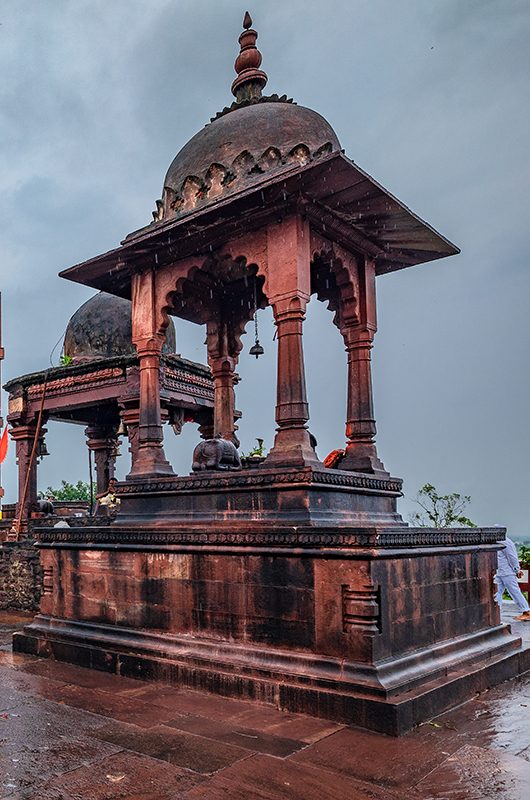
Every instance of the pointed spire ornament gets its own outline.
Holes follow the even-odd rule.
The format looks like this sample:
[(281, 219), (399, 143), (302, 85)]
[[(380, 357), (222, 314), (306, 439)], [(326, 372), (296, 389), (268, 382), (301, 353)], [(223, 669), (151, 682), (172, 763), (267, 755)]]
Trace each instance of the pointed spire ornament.
[(232, 85), (231, 90), (238, 103), (246, 101), (258, 100), (262, 96), (262, 91), (268, 80), (266, 73), (259, 69), (263, 57), (256, 46), (257, 33), (252, 27), (252, 19), (248, 11), (244, 15), (243, 26), (244, 30), (239, 37), (240, 51), (234, 66), (237, 76)]

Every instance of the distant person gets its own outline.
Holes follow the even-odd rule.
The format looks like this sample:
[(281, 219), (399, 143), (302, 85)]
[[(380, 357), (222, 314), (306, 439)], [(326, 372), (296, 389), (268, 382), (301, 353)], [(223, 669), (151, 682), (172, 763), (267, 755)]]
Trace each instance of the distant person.
[(53, 497), (48, 497), (45, 499), (39, 499), (37, 505), (38, 503), (38, 508), (39, 512), (45, 514), (46, 516), (51, 515), (55, 513), (53, 502)]
[(521, 621), (530, 621), (530, 606), (519, 586), (517, 578), (522, 576), (522, 574), (516, 548), (514, 543), (509, 537), (504, 540), (497, 543), (506, 546), (497, 552), (497, 571), (495, 577), (495, 581), (498, 587), (495, 597), (496, 601), (501, 608), (503, 592), (506, 590), (518, 608), (522, 613), (514, 619)]
[(110, 479), (107, 490), (100, 494), (96, 495), (96, 507), (94, 513), (96, 515), (114, 516), (119, 509), (120, 501), (116, 494), (116, 480)]

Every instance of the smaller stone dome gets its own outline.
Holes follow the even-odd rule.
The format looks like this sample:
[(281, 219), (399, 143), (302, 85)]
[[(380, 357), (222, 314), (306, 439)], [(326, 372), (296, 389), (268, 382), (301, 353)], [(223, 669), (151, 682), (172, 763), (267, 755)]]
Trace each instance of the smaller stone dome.
[[(126, 355), (137, 355), (132, 339), (131, 301), (102, 291), (91, 298), (80, 307), (71, 318), (67, 327), (64, 340), (64, 355), (72, 358), (75, 362), (116, 357)], [(164, 354), (174, 354), (176, 347), (176, 336), (173, 322), (171, 319), (166, 332), (166, 341), (163, 348)]]

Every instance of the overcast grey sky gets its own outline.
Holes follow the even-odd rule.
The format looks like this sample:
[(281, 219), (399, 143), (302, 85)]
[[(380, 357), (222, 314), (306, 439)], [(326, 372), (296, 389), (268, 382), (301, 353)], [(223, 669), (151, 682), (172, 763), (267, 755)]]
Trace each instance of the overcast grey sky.
[[(287, 94), (322, 113), (333, 126), (348, 156), (463, 250), (462, 255), (379, 278), (379, 328), (374, 351), (374, 379), (379, 453), (389, 471), (404, 478), (408, 499), (428, 480), (444, 491), (456, 490), (473, 496), (469, 514), (479, 524), (507, 524), (515, 535), (529, 532), (530, 381), (529, 376), (529, 291), (530, 3), (526, 0), (255, 0), (251, 10), (269, 80), (267, 91)], [(32, 0), (22, 4), (0, 1), (0, 170), (1, 242), (0, 283), (4, 308), (5, 379), (49, 366), (49, 354), (76, 308), (93, 292), (58, 278), (56, 272), (115, 246), (126, 233), (148, 223), (167, 168), (179, 148), (228, 102), (244, 7), (242, 0)], [(319, 456), (344, 443), (345, 353), (328, 311), (314, 299), (309, 306), (305, 343), (312, 430), (319, 440)], [(270, 314), (262, 312), (259, 323), (266, 356), (257, 362), (242, 352), (237, 403), (244, 413), (240, 428), (243, 450), (259, 435), (270, 445), (273, 437), (275, 347)], [(87, 460), (82, 427), (49, 425), (49, 457), (41, 464), (39, 486), (87, 477)], [(167, 453), (180, 474), (188, 472), (197, 433), (193, 425), (179, 439), (168, 437)], [(204, 360), (204, 330), (177, 321), (177, 350), (191, 359)], [(7, 501), (15, 499), (16, 473), (12, 446), (3, 473)], [(413, 508), (407, 498), (400, 504), (405, 517)]]

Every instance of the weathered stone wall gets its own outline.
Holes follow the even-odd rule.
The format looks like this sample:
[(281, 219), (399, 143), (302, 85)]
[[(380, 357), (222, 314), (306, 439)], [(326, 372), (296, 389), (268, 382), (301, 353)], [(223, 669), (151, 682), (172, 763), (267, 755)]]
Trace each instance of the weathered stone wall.
[(42, 576), (38, 550), (33, 544), (33, 539), (27, 539), (17, 542), (4, 542), (0, 547), (0, 610), (11, 609), (15, 610), (34, 611), (38, 610), (41, 592)]

